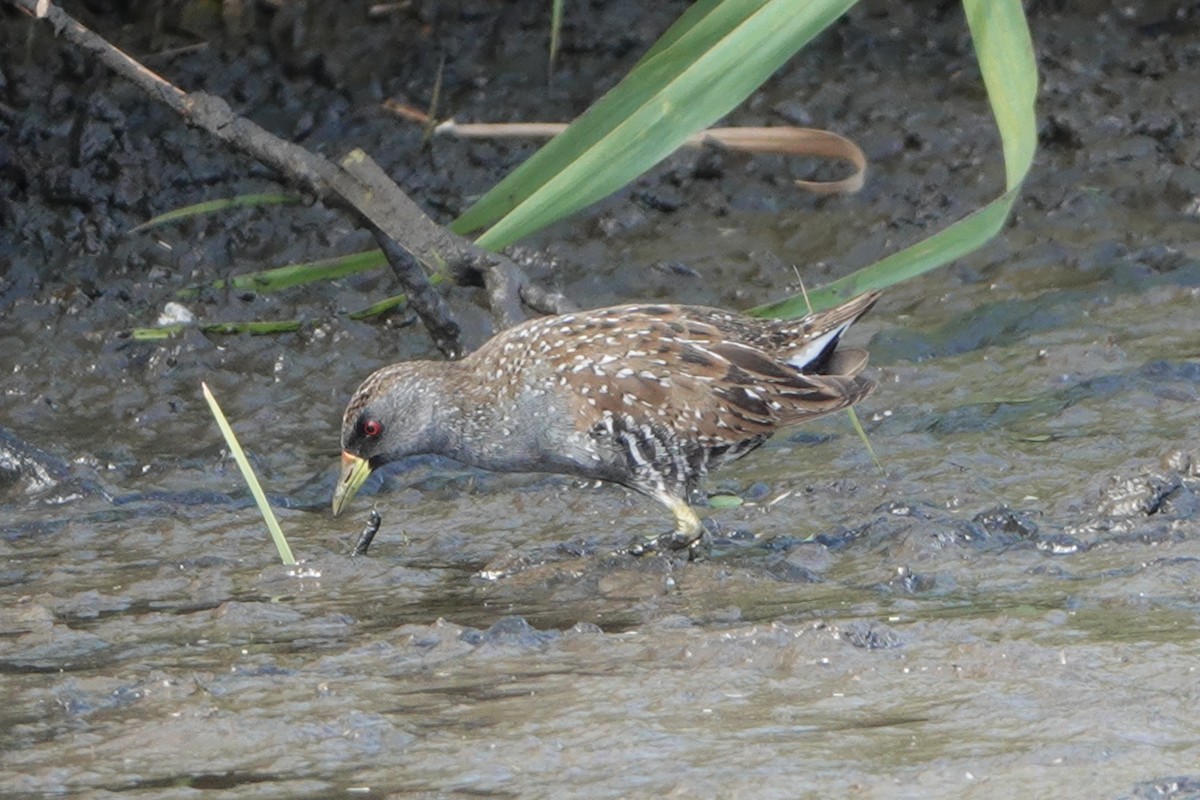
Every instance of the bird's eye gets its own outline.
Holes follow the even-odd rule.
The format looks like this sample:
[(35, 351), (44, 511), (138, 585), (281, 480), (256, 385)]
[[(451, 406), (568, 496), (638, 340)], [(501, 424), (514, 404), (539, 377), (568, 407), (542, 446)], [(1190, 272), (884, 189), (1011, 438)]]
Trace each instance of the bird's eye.
[(383, 424), (377, 420), (369, 419), (364, 422), (362, 428), (364, 434), (368, 437), (375, 438), (381, 435), (383, 431)]

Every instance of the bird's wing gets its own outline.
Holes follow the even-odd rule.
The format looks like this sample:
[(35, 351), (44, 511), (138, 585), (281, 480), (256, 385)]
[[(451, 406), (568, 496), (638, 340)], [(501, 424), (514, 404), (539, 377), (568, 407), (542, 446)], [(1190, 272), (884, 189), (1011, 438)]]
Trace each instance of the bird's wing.
[(621, 324), (605, 328), (606, 317), (597, 315), (589, 324), (596, 326), (570, 336), (571, 352), (562, 353), (555, 370), (559, 381), (569, 387), (577, 419), (585, 429), (609, 417), (625, 418), (637, 424), (664, 425), (703, 444), (719, 444), (767, 435), (778, 428), (849, 406), (869, 393), (874, 383), (854, 375), (866, 361), (862, 351), (847, 351), (847, 357), (831, 358), (831, 364), (849, 370), (846, 374), (807, 375), (755, 346), (729, 340), (727, 332), (708, 320), (692, 318), (676, 307), (634, 307), (606, 310)]

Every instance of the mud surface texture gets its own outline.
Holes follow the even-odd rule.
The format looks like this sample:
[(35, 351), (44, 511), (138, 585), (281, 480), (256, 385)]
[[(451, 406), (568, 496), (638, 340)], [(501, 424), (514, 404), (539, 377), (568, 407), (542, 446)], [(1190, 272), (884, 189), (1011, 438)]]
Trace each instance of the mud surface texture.
[[(710, 491), (740, 496), (741, 506), (704, 511), (719, 523), (711, 559), (687, 565), (611, 554), (634, 537), (665, 531), (663, 510), (622, 490), (538, 475), (495, 476), (424, 457), (370, 481), (346, 518), (329, 516), (342, 406), (359, 380), (382, 363), (437, 354), (404, 308), (364, 322), (348, 315), (399, 291), (387, 270), (275, 293), (210, 288), (221, 277), (372, 248), (372, 239), (342, 212), (307, 203), (243, 209), (129, 233), (147, 218), (194, 202), (284, 188), (266, 168), (225, 151), (26, 18), (0, 10), (0, 536), (0, 796), (192, 799), (226, 788), (239, 798), (448, 797), (1194, 798), (1200, 796), (1200, 359), (1200, 34), (1188, 3), (1036, 3), (1029, 8), (1042, 72), (1040, 155), (1008, 230), (980, 253), (890, 291), (850, 339), (869, 346), (880, 390), (859, 409), (885, 470), (878, 473), (843, 415), (786, 434), (710, 481)], [(744, 308), (796, 290), (793, 264), (815, 286), (937, 231), (1001, 192), (1003, 164), (961, 13), (954, 3), (866, 3), (828, 32), (729, 117), (729, 124), (813, 124), (857, 138), (872, 159), (867, 188), (856, 197), (816, 199), (791, 187), (813, 164), (708, 153), (681, 153), (613, 198), (523, 243), (540, 252), (538, 278), (586, 307), (651, 298)], [(534, 144), (433, 141), (380, 107), (390, 97), (425, 106), (444, 55), (443, 108), (462, 121), (569, 120), (615, 82), (685, 6), (680, 3), (568, 3), (559, 69), (546, 81), (548, 2), (417, 2), (383, 17), (369, 17), (366, 3), (248, 4), (239, 24), (208, 15), (222, 4), (70, 3), (69, 11), (181, 87), (213, 92), (271, 131), (332, 156), (363, 147), (438, 220), (447, 221), (532, 151)], [(303, 565), (281, 568), (199, 393), (202, 379), (213, 387), (251, 456)], [(300, 330), (275, 336), (209, 336), (192, 327), (165, 341), (136, 341), (123, 333), (153, 324), (176, 301), (202, 322), (296, 318)], [(448, 292), (473, 345), (488, 334), (475, 288)], [(346, 557), (373, 504), (384, 523), (368, 558)]]

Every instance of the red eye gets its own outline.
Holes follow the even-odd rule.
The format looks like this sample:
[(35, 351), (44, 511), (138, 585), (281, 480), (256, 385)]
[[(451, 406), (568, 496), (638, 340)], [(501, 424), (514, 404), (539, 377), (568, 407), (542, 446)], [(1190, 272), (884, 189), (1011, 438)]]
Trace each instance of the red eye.
[(377, 420), (369, 419), (364, 422), (362, 428), (364, 434), (368, 437), (375, 438), (381, 435), (383, 431), (383, 424)]

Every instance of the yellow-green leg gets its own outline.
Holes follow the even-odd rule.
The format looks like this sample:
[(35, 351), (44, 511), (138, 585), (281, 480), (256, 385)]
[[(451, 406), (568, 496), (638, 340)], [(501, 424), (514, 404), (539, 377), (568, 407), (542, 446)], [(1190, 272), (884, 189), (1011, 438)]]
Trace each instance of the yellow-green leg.
[(672, 537), (674, 541), (679, 542), (681, 546), (690, 546), (698, 541), (703, 529), (702, 521), (687, 501), (679, 498), (670, 497), (664, 501), (673, 513), (676, 524)]
[(670, 495), (656, 495), (655, 497), (670, 509), (675, 521), (675, 528), (671, 532), (631, 546), (628, 551), (636, 556), (655, 551), (673, 551), (690, 550), (700, 542), (703, 531), (703, 522), (686, 500)]

